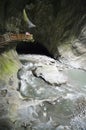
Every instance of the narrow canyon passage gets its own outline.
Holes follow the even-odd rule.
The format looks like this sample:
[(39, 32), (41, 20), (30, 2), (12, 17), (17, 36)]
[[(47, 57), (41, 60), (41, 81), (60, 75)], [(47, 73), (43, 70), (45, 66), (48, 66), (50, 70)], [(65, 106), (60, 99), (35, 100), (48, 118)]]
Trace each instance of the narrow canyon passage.
[[(9, 40), (13, 40), (7, 35), (12, 33), (18, 36), (17, 34), (24, 34), (22, 40), (17, 37), (17, 41), (11, 43), (13, 44), (4, 45), (4, 48), (0, 48), (0, 130), (86, 130), (86, 0), (0, 0), (0, 35), (8, 36), (3, 38), (4, 44), (9, 42)], [(25, 42), (26, 39), (25, 34), (30, 34), (27, 36), (33, 36), (33, 38), (29, 39), (32, 42)], [(0, 41), (0, 47), (1, 45), (1, 39)]]
[(51, 57), (53, 57), (49, 52), (47, 48), (45, 47), (44, 46), (44, 45), (38, 42), (30, 43), (24, 42), (19, 43), (21, 44), (17, 44), (16, 50), (18, 54), (32, 54), (45, 55)]

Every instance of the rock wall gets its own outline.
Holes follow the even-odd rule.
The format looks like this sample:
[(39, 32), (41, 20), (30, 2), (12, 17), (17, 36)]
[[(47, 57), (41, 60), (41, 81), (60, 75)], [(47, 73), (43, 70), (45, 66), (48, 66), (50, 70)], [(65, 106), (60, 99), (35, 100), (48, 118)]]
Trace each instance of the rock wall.
[[(84, 0), (61, 0), (43, 0), (45, 1), (40, 0), (36, 0), (32, 1), (32, 0), (27, 1), (29, 0), (23, 1), (25, 0), (18, 0), (16, 3), (16, 0), (10, 1), (12, 0), (2, 0), (4, 1), (0, 1), (0, 30), (4, 30), (9, 32), (17, 32), (30, 31), (34, 34), (36, 41), (37, 41), (45, 46), (48, 50), (55, 58), (59, 56), (58, 50), (58, 46), (63, 44), (64, 43), (70, 43), (79, 36), (84, 35), (85, 38), (86, 32), (85, 34), (86, 13), (86, 1)], [(28, 15), (30, 19), (36, 26), (37, 27), (33, 29), (29, 29), (25, 24), (22, 17), (22, 12), (24, 8), (25, 8)]]
[(58, 48), (57, 50), (58, 45), (60, 45), (64, 43), (72, 43), (70, 42), (77, 38), (78, 38), (79, 34), (81, 33), (81, 31), (85, 24), (86, 20), (86, 7), (85, 9), (86, 1), (84, 0), (64, 0), (47, 0), (41, 1), (35, 0), (35, 2), (31, 3), (28, 8), (29, 11), (31, 15), (33, 20), (35, 23), (37, 27), (36, 28), (33, 32), (37, 40), (41, 42), (50, 52), (50, 53), (54, 55), (54, 57), (58, 57)]
[[(62, 82), (62, 74), (60, 78), (59, 72), (60, 74), (64, 69), (64, 68), (68, 69), (68, 66), (63, 66), (63, 64), (52, 59), (49, 60), (48, 57), (36, 57), (36, 59), (32, 56), (28, 58), (28, 63), (26, 59), (25, 65), (22, 65), (26, 68), (21, 69), (21, 75), (17, 78), (17, 72), (20, 67), (21, 66), (16, 53), (15, 48), (7, 48), (4, 53), (0, 52), (0, 111), (0, 130), (4, 129), (5, 130), (25, 130), (25, 129), (29, 130), (34, 129), (38, 130), (43, 129), (70, 129), (74, 130), (79, 128), (84, 130), (86, 127), (85, 123), (86, 119), (85, 108), (86, 110), (85, 87), (85, 83), (83, 89), (78, 90), (77, 87), (68, 83), (68, 84), (61, 86), (60, 79)], [(35, 1), (30, 0), (27, 4), (28, 0), (4, 0), (0, 2), (0, 33), (9, 32), (20, 32), (26, 30), (26, 26), (23, 26), (22, 19), (22, 11), (24, 7), (29, 14), (30, 19), (36, 24), (36, 28), (34, 30), (30, 30), (34, 35), (36, 40), (45, 46), (54, 57), (57, 58), (59, 54), (58, 50), (58, 46), (65, 44), (67, 48), (69, 46), (66, 44), (72, 43), (76, 38), (80, 41), (72, 47), (76, 48), (78, 44), (81, 46), (81, 43), (85, 44), (86, 31), (85, 26), (86, 19), (85, 10), (86, 4), (85, 0), (75, 0), (77, 1), (71, 0), (43, 0), (37, 1), (39, 0), (33, 0)], [(52, 80), (59, 79), (52, 84), (51, 81), (53, 74), (56, 78)], [(85, 52), (80, 52), (80, 50), (77, 50), (80, 54), (86, 52), (86, 50), (82, 50)], [(20, 82), (18, 88), (18, 79), (19, 78)], [(42, 67), (42, 62), (46, 68)], [(33, 99), (38, 99), (38, 101), (33, 101)], [(44, 80), (46, 76), (47, 80)], [(49, 98), (49, 100), (43, 100)], [(64, 80), (63, 78), (63, 83), (65, 83)], [(44, 98), (42, 97), (45, 93)], [(29, 99), (28, 95), (31, 96)], [(39, 83), (36, 85), (37, 81)], [(32, 97), (32, 101), (30, 98)], [(50, 69), (52, 72), (51, 74)], [(51, 86), (49, 85), (54, 84)], [(38, 65), (38, 70), (37, 68)], [(81, 96), (82, 93), (82, 98)], [(24, 60), (25, 63), (25, 59)]]
[(13, 0), (14, 1), (8, 0), (2, 0), (4, 1), (0, 1), (0, 33), (3, 33), (6, 32), (4, 33), (9, 32), (18, 32), (19, 31), (22, 19), (23, 10), (25, 6), (26, 2), (27, 1), (21, 0), (17, 0), (19, 1)]

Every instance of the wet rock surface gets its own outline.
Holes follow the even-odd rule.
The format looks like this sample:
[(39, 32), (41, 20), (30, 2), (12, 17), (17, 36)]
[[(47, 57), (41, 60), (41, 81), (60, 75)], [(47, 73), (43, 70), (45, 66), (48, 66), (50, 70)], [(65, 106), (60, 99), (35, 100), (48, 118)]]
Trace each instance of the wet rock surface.
[[(60, 62), (46, 56), (36, 55), (20, 55), (19, 58), (22, 64), (22, 68), (19, 71), (17, 75), (19, 82), (18, 88), (15, 88), (15, 86), (11, 84), (7, 86), (7, 84), (3, 84), (3, 82), (0, 82), (0, 99), (1, 97), (0, 104), (0, 130), (6, 129), (7, 130), (66, 130), (86, 130), (86, 82), (85, 78), (86, 76), (86, 72), (82, 70), (76, 69), (72, 67), (65, 65)], [(59, 79), (61, 78), (62, 80)]]
[[(0, 33), (9, 32), (16, 32), (16, 33), (29, 31), (27, 26), (24, 22), (22, 17), (23, 9), (25, 8), (27, 13), (30, 17), (32, 22), (36, 23), (36, 28), (30, 31), (34, 34), (36, 41), (42, 44), (47, 48), (49, 52), (54, 58), (58, 59), (59, 55), (61, 55), (59, 62), (51, 58), (45, 56), (31, 55), (21, 55), (20, 59), (22, 63), (22, 67), (19, 71), (17, 76), (11, 77), (7, 83), (3, 82), (7, 79), (0, 80), (0, 130), (86, 130), (86, 70), (86, 51), (85, 47), (86, 39), (86, 0), (70, 0), (63, 0), (53, 1), (55, 0), (40, 1), (36, 0), (32, 1), (18, 0), (17, 2), (8, 0), (4, 0), (0, 2), (1, 7), (0, 10)], [(8, 55), (11, 65), (11, 70), (14, 71), (14, 68), (12, 62), (11, 55)], [(72, 46), (71, 41), (76, 41)], [(7, 71), (8, 66), (4, 67)], [(4, 69), (1, 69), (2, 74)], [(65, 44), (66, 48), (62, 45)], [(15, 58), (16, 60), (16, 56), (14, 53)], [(62, 46), (60, 49), (60, 44)], [(18, 83), (17, 79), (19, 81), (19, 85)], [(70, 47), (67, 45), (70, 44)], [(1, 64), (2, 67), (2, 61)]]
[[(43, 98), (45, 99), (51, 97), (51, 95), (52, 93), (54, 97), (55, 96), (57, 95), (55, 91), (56, 91), (55, 86), (60, 86), (64, 84), (66, 84), (67, 80), (67, 78), (62, 71), (62, 65), (61, 68), (59, 63), (58, 63), (53, 59), (46, 56), (34, 55), (23, 56), (23, 60), (21, 55), (20, 58), (21, 62), (25, 65), (24, 66), (19, 72), (18, 76), (20, 80), (20, 88), (19, 88), (21, 93), (23, 94), (21, 95), (26, 95), (26, 97), (31, 95), (35, 98), (39, 97), (39, 99)], [(48, 94), (46, 90), (46, 88), (49, 92)], [(25, 61), (26, 59), (26, 63)], [(52, 87), (53, 86), (55, 87)]]

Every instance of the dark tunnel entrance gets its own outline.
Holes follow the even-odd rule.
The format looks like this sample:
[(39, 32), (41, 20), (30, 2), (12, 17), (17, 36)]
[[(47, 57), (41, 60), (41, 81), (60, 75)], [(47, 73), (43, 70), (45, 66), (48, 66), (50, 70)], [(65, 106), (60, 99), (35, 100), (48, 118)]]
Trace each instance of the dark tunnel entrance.
[(18, 54), (32, 54), (45, 55), (53, 58), (53, 57), (46, 48), (47, 47), (44, 47), (41, 43), (37, 42), (32, 43), (22, 42), (18, 44), (17, 45), (16, 50)]

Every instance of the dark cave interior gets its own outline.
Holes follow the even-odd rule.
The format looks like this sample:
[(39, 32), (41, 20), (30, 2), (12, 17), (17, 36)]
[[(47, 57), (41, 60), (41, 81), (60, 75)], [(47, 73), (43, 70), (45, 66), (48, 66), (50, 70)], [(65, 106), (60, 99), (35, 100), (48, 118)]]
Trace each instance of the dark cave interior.
[(37, 42), (32, 43), (28, 42), (30, 43), (26, 42), (22, 42), (18, 44), (17, 45), (16, 50), (18, 54), (31, 54), (44, 55), (48, 56), (53, 58), (53, 57), (49, 52), (46, 47), (44, 47), (41, 43)]

